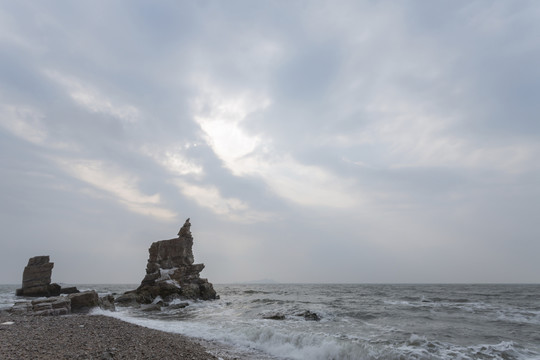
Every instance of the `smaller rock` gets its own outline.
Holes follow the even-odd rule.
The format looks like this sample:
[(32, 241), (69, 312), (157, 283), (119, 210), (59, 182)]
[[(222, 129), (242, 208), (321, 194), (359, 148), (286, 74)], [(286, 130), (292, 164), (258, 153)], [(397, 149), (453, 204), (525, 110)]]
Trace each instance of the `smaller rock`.
[(296, 314), (296, 316), (304, 317), (305, 320), (314, 321), (320, 321), (320, 319), (319, 315), (311, 311), (308, 310), (304, 311), (304, 312)]
[(67, 295), (71, 301), (71, 311), (74, 313), (88, 312), (92, 308), (99, 306), (99, 298), (97, 292), (93, 290), (89, 291), (78, 293)]
[(51, 297), (46, 299), (36, 300), (31, 301), (32, 309), (30, 314), (37, 316), (51, 316), (66, 315), (71, 313), (71, 302), (69, 298), (64, 296), (57, 297)]
[(111, 311), (116, 311), (115, 302), (113, 295), (108, 294), (110, 295), (105, 295), (99, 298), (98, 300), (98, 304), (101, 309)]
[(9, 310), (11, 313), (19, 315), (27, 314), (32, 312), (32, 305), (30, 301), (18, 301), (20, 302), (15, 302), (15, 303)]
[(274, 313), (276, 314), (263, 315), (263, 319), (276, 320), (285, 320), (285, 315), (280, 313)]
[(60, 293), (63, 294), (67, 294), (80, 293), (80, 291), (75, 287), (68, 287), (64, 288), (61, 288)]
[(189, 306), (189, 303), (185, 302), (180, 302), (182, 303), (173, 304), (169, 305), (169, 309), (181, 309), (186, 307)]
[(135, 306), (139, 304), (138, 299), (138, 295), (134, 292), (127, 292), (115, 298), (115, 303), (120, 306)]
[(16, 296), (37, 297), (55, 297), (61, 294), (67, 294), (79, 292), (75, 287), (70, 287), (65, 289), (61, 289), (61, 286), (55, 283), (51, 283), (52, 270), (54, 266), (54, 263), (50, 262), (50, 256), (37, 256), (29, 259), (27, 266), (24, 268), (23, 275), (22, 287), (16, 290)]
[(161, 306), (158, 304), (152, 304), (148, 305), (143, 305), (141, 309), (141, 311), (148, 312), (161, 311)]

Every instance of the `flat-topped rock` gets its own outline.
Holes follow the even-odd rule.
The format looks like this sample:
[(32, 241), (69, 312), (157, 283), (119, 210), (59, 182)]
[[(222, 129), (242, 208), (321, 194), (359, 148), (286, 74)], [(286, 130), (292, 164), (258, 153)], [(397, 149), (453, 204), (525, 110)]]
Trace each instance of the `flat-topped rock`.
[(51, 283), (52, 270), (55, 264), (51, 262), (49, 256), (35, 256), (37, 257), (30, 258), (27, 265), (24, 270), (23, 275), (22, 288), (29, 288), (39, 286), (47, 285)]
[[(55, 283), (51, 283), (52, 271), (54, 263), (50, 262), (50, 256), (36, 256), (29, 259), (27, 266), (24, 269), (23, 274), (22, 287), (16, 290), (16, 296), (39, 297), (46, 297), (57, 296), (61, 294), (62, 290), (61, 286)], [(78, 292), (78, 290), (74, 287), (64, 289), (68, 292)]]
[(51, 280), (52, 270), (55, 264), (51, 262), (49, 256), (37, 256), (29, 259), (28, 263), (23, 272), (22, 288), (16, 290), (16, 294), (19, 296), (31, 296), (35, 297), (48, 296), (56, 296), (60, 294), (61, 287), (57, 284), (51, 284)]
[(74, 313), (83, 313), (87, 312), (91, 309), (99, 306), (99, 296), (95, 290), (88, 291), (70, 294), (68, 295), (71, 305), (71, 311)]

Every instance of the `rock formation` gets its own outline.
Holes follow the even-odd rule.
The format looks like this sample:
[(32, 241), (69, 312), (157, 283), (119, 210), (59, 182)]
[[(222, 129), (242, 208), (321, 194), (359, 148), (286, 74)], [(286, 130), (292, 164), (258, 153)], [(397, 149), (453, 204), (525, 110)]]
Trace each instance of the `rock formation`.
[(163, 240), (152, 243), (149, 249), (149, 257), (146, 269), (146, 275), (136, 290), (125, 294), (118, 298), (116, 302), (127, 304), (135, 302), (148, 304), (153, 302), (155, 298), (159, 296), (165, 301), (170, 301), (176, 298), (181, 299), (200, 299), (205, 300), (216, 299), (217, 295), (211, 283), (206, 279), (200, 278), (199, 274), (204, 268), (204, 264), (194, 264), (194, 258), (192, 250), (193, 238), (190, 229), (191, 224), (188, 218), (178, 232), (178, 238)]
[(39, 299), (28, 301), (17, 301), (8, 311), (14, 314), (22, 315), (43, 316), (50, 316), (65, 315), (73, 313), (86, 313), (95, 307), (99, 307), (105, 310), (115, 311), (114, 300), (112, 295), (106, 295), (100, 298), (95, 290), (81, 292), (70, 294), (66, 296), (61, 296), (51, 297), (44, 299)]
[(52, 270), (55, 264), (51, 262), (49, 256), (37, 256), (29, 259), (27, 266), (24, 268), (23, 275), (22, 288), (16, 290), (16, 296), (41, 297), (59, 296), (62, 293), (75, 293), (80, 292), (74, 287), (62, 289), (61, 286), (55, 283), (51, 283)]
[(71, 306), (69, 298), (63, 296), (59, 297), (50, 297), (46, 299), (40, 299), (29, 301), (17, 302), (10, 310), (11, 313), (22, 315), (47, 316), (66, 315), (71, 313)]
[(23, 272), (22, 288), (16, 290), (16, 295), (21, 296), (32, 296), (36, 297), (45, 296), (59, 296), (61, 288), (58, 284), (51, 284), (51, 279), (52, 269), (55, 264), (50, 262), (49, 256), (37, 256), (29, 259), (28, 263)]
[(79, 293), (69, 294), (68, 299), (70, 300), (71, 308), (71, 313), (83, 313), (87, 312), (91, 309), (99, 306), (99, 297), (96, 291), (92, 290), (91, 291), (87, 291)]

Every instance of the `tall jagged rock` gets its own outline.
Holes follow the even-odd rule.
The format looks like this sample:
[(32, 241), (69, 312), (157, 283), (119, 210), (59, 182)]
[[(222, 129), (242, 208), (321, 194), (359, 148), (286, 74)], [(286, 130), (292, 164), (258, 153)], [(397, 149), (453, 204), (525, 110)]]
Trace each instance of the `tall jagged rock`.
[(23, 274), (22, 288), (16, 290), (16, 295), (21, 296), (32, 296), (36, 297), (45, 296), (57, 296), (60, 294), (61, 288), (58, 284), (51, 284), (51, 280), (52, 270), (55, 264), (51, 262), (49, 256), (37, 256), (29, 259), (28, 264), (24, 269)]
[(131, 295), (140, 303), (150, 303), (158, 296), (167, 301), (175, 298), (208, 300), (218, 298), (211, 283), (206, 279), (200, 278), (200, 273), (204, 268), (204, 264), (194, 264), (194, 258), (192, 250), (193, 238), (190, 229), (191, 225), (189, 217), (178, 232), (178, 238), (153, 242), (149, 249), (149, 257), (146, 269), (146, 275), (137, 289)]

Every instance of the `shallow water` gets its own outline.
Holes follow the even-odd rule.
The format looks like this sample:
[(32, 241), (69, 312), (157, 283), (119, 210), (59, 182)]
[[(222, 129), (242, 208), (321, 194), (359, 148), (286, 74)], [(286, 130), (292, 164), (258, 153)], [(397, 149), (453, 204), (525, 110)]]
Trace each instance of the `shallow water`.
[[(179, 333), (208, 340), (218, 354), (223, 344), (235, 347), (241, 354), (254, 358), (281, 359), (540, 359), (540, 285), (389, 285), (273, 284), (269, 285), (215, 285), (221, 300), (206, 302), (193, 302), (185, 309), (165, 309), (160, 312), (145, 312), (140, 309), (121, 308), (115, 313), (104, 312), (118, 318), (152, 328)], [(135, 287), (134, 285), (79, 285), (79, 288), (94, 288), (101, 293), (119, 293)], [(8, 287), (0, 287), (0, 308), (14, 302), (14, 296), (7, 293)], [(317, 321), (308, 320), (300, 315), (306, 311), (316, 313), (321, 319)], [(283, 320), (264, 319), (274, 315), (284, 315)]]

